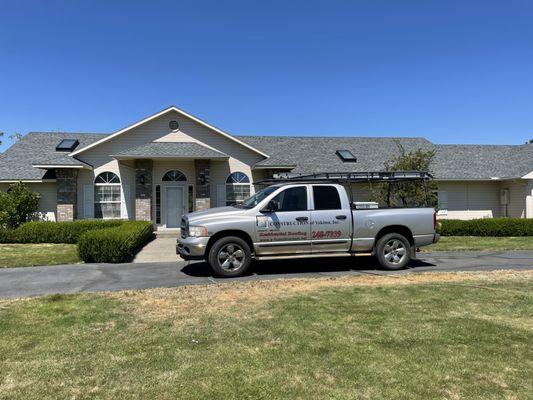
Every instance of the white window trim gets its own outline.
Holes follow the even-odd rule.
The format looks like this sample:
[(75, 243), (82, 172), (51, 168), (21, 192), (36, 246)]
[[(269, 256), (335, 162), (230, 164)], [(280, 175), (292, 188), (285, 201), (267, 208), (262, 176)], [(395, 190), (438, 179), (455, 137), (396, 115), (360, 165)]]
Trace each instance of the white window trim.
[[(225, 205), (227, 206), (233, 204), (237, 204), (241, 203), (245, 199), (239, 200), (231, 200), (231, 203), (229, 203), (228, 198), (228, 187), (235, 187), (239, 186), (248, 187), (249, 189), (249, 195), (251, 195), (252, 191), (252, 185), (250, 179), (250, 177), (245, 173), (241, 171), (232, 171), (234, 172), (230, 173), (226, 179), (225, 186)], [(244, 175), (248, 180), (248, 182), (238, 183), (229, 183), (227, 182), (230, 177), (236, 173), (240, 173)]]
[[(98, 201), (93, 198), (93, 200), (94, 214), (96, 217), (96, 204), (120, 204), (119, 213), (119, 217), (104, 217), (102, 212), (102, 219), (104, 220), (121, 219), (122, 213), (122, 193), (121, 182), (117, 183), (97, 183), (96, 180), (100, 175), (107, 172), (112, 173), (117, 176), (120, 181), (121, 179), (119, 175), (111, 171), (103, 171), (96, 176), (94, 180), (94, 187), (117, 186), (120, 188), (120, 196), (118, 201), (114, 200), (106, 201)], [(94, 190), (93, 197), (95, 196), (97, 190)]]

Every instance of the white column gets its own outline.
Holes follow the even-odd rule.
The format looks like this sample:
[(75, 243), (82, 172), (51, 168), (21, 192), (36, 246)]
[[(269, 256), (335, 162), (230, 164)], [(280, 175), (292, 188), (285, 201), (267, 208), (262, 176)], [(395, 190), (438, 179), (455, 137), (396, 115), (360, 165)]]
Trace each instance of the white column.
[(533, 179), (528, 179), (527, 182), (528, 182), (527, 186), (526, 207), (526, 218), (533, 218)]

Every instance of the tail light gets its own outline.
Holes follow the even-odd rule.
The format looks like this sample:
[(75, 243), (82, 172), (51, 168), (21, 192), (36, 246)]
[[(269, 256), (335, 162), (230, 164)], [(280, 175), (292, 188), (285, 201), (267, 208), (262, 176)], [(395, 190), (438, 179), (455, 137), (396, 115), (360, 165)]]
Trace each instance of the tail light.
[(435, 232), (437, 228), (437, 212), (435, 208), (433, 218), (434, 227)]

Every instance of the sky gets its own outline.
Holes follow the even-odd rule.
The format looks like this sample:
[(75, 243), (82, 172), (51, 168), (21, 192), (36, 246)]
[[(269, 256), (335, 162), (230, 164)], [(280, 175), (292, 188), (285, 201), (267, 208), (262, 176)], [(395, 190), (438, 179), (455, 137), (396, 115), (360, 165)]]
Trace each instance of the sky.
[[(379, 136), (423, 136), (436, 143), (521, 144), (533, 136), (533, 1), (336, 0), (200, 1), (24, 1), (0, 0), (0, 128), (6, 135), (36, 131), (113, 132), (172, 104), (234, 135)], [(0, 152), (12, 144), (4, 139)]]

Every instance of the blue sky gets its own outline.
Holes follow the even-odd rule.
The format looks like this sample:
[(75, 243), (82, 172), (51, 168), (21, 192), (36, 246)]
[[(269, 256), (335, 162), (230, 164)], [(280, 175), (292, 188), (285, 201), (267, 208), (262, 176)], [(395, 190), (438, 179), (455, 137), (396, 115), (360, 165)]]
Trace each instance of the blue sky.
[(0, 130), (7, 134), (41, 130), (91, 132), (111, 132), (173, 104), (233, 134), (352, 136), (423, 136), (437, 143), (500, 143), (519, 144), (533, 137), (533, 2), (529, 1), (312, 1), (92, 1), (0, 1)]

